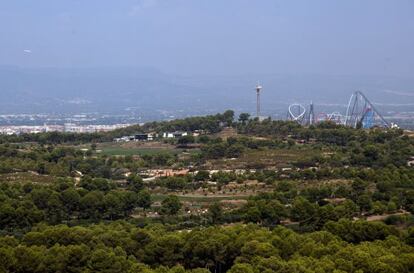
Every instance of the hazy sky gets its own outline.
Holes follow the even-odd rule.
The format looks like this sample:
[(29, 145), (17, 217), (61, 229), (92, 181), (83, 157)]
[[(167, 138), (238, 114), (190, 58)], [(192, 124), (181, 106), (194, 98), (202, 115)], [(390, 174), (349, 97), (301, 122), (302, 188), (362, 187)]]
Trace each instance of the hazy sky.
[(408, 0), (238, 0), (1, 0), (0, 5), (0, 65), (78, 67), (113, 66), (148, 66), (157, 68), (164, 72), (185, 75), (200, 74), (288, 73), (343, 74), (371, 74), (413, 76), (414, 66), (414, 0)]

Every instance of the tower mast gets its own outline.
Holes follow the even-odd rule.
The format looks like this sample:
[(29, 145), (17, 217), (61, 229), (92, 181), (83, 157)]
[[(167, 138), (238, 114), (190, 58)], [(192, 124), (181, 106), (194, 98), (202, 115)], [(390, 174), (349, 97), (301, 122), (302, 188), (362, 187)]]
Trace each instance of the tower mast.
[(314, 113), (314, 106), (312, 101), (311, 100), (309, 112), (309, 116), (308, 125), (313, 125), (315, 120)]
[(255, 90), (256, 90), (257, 101), (256, 104), (256, 115), (258, 119), (260, 116), (260, 94), (262, 87), (259, 83), (256, 86)]

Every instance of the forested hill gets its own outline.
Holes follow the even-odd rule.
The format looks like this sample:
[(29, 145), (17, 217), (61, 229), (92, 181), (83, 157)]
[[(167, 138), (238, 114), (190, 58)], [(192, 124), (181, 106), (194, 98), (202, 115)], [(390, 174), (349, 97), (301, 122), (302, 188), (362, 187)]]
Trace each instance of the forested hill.
[[(238, 118), (229, 110), (220, 114), (162, 122), (154, 122), (106, 133), (83, 134), (48, 133), (13, 136), (0, 136), (0, 272), (38, 273), (43, 272), (71, 272), (226, 273), (292, 272), (307, 273), (379, 272), (402, 273), (414, 272), (414, 138), (399, 129), (354, 129), (328, 122), (305, 127), (293, 122), (267, 119), (260, 121), (243, 112)], [(114, 137), (144, 133), (158, 133), (180, 131), (189, 133), (172, 138), (156, 137), (150, 140), (115, 142)]]

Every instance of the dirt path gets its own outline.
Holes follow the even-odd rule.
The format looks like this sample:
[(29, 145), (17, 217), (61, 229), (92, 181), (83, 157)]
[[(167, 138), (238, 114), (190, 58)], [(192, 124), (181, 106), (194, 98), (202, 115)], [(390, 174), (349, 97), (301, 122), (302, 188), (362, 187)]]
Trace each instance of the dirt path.
[(366, 221), (382, 221), (391, 216), (406, 215), (410, 214), (409, 212), (405, 211), (396, 213), (392, 214), (378, 215), (367, 216)]

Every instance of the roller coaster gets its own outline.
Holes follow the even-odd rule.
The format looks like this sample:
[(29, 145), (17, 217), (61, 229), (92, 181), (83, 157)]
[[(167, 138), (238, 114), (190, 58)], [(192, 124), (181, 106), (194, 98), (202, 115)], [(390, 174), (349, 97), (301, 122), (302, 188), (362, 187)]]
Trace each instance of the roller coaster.
[(387, 127), (387, 128), (391, 126), (388, 123), (378, 111), (375, 107), (367, 98), (362, 92), (357, 91), (352, 94), (350, 99), (348, 105), (346, 113), (345, 125), (352, 127), (357, 127), (370, 128), (374, 126)]
[(290, 104), (287, 114), (287, 119), (297, 122), (303, 125), (312, 125), (312, 124), (324, 121), (330, 121), (339, 124), (355, 128), (364, 128), (381, 127), (390, 128), (391, 126), (384, 118), (376, 108), (361, 91), (356, 91), (351, 96), (347, 106), (345, 115), (337, 111), (329, 114), (325, 113), (320, 113), (315, 116), (313, 103), (310, 104), (308, 108), (299, 103)]

